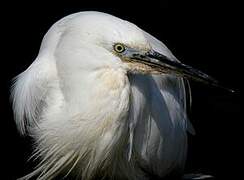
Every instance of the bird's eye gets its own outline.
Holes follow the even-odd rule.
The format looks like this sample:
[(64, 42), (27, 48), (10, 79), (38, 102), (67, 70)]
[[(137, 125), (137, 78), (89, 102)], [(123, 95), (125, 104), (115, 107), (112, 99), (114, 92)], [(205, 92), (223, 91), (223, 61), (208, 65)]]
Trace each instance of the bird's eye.
[(114, 45), (114, 49), (117, 53), (121, 53), (125, 51), (125, 46), (122, 44), (118, 43)]

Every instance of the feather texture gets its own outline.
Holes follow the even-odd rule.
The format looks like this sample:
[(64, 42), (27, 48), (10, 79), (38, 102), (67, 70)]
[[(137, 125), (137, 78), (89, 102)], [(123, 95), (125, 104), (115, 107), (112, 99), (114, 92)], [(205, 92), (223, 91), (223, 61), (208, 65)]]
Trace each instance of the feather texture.
[[(186, 131), (189, 126), (186, 111), (186, 91), (183, 79), (167, 75), (152, 75), (128, 73), (122, 61), (112, 53), (108, 46), (114, 41), (124, 41), (132, 46), (141, 48), (149, 46), (173, 60), (178, 61), (162, 42), (130, 23), (106, 14), (95, 12), (83, 12), (68, 16), (54, 24), (45, 36), (38, 56), (29, 68), (16, 78), (12, 91), (12, 98), (16, 124), (22, 134), (27, 133), (35, 139), (35, 151), (32, 158), (39, 160), (39, 164), (33, 172), (23, 177), (22, 179), (29, 179), (36, 176), (38, 180), (51, 179), (59, 176), (90, 180), (98, 178), (123, 179), (148, 179), (148, 174), (153, 174), (162, 177), (174, 170), (183, 170), (186, 156), (187, 142)], [(107, 28), (111, 25), (111, 29), (105, 29), (107, 31), (100, 31), (98, 27)], [(128, 37), (127, 32), (133, 35)]]
[[(189, 121), (188, 121), (186, 113), (186, 104), (187, 102), (185, 93), (185, 86), (182, 78), (178, 78), (167, 75), (162, 76), (160, 75), (137, 75), (133, 74), (129, 76), (131, 87), (131, 95), (130, 122), (130, 138), (131, 148), (144, 159), (142, 166), (148, 165), (146, 167), (149, 172), (153, 174), (157, 174), (163, 176), (171, 171), (175, 168), (181, 170), (183, 169), (186, 156), (187, 142), (187, 137), (186, 133)], [(164, 44), (145, 32), (144, 33), (152, 48), (172, 59), (177, 60)]]
[(15, 114), (15, 118), (17, 126), (21, 133), (24, 134), (28, 131), (30, 127), (36, 126), (41, 113), (43, 106), (45, 106), (45, 97), (49, 90), (50, 86), (49, 82), (53, 80), (53, 77), (55, 73), (55, 65), (51, 62), (44, 59), (40, 60), (43, 58), (38, 57), (30, 67), (14, 79), (15, 82), (12, 88), (12, 96), (11, 96), (13, 103), (13, 107)]

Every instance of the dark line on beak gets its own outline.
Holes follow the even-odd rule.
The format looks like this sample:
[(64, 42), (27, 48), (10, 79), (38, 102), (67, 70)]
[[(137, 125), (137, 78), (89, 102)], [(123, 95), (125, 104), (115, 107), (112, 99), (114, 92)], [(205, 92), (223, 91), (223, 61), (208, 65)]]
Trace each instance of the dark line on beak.
[(199, 80), (208, 81), (208, 82), (210, 81), (215, 84), (216, 83), (218, 83), (219, 82), (210, 76), (196, 69), (192, 68), (192, 67), (179, 62), (170, 60), (169, 58), (155, 51), (151, 51), (147, 53), (147, 55), (148, 57), (156, 59), (163, 63), (172, 67), (172, 69), (174, 69), (182, 73), (188, 77), (191, 78), (198, 78)]
[(152, 50), (144, 54), (137, 53), (133, 54), (131, 59), (137, 60), (138, 62), (142, 62), (152, 67), (157, 69), (159, 72), (171, 74), (181, 77), (189, 78), (195, 80), (200, 81), (204, 83), (227, 90), (231, 92), (235, 92), (232, 89), (226, 88), (220, 85), (217, 80), (216, 80), (210, 76), (192, 67), (176, 61), (173, 61), (167, 57), (155, 51)]

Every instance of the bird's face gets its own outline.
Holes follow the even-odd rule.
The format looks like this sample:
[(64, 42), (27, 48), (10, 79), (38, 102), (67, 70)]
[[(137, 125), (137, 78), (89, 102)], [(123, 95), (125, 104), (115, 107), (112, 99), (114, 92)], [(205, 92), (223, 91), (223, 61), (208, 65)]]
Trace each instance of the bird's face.
[(179, 62), (162, 43), (157, 42), (165, 49), (165, 53), (156, 49), (154, 45), (156, 40), (146, 33), (135, 25), (133, 24), (115, 17), (102, 13), (98, 16), (91, 12), (90, 14), (74, 20), (70, 24), (68, 30), (69, 30), (68, 37), (72, 37), (71, 39), (65, 40), (65, 43), (72, 47), (72, 44), (75, 44), (76, 52), (81, 51), (84, 57), (84, 48), (89, 52), (89, 60), (82, 62), (90, 65), (85, 67), (112, 66), (121, 67), (128, 72), (150, 74), (169, 74), (181, 77), (185, 77), (211, 84), (216, 84), (215, 80), (206, 74), (189, 66)]
[(152, 48), (147, 49), (147, 47), (140, 49), (133, 48), (124, 44), (120, 43), (114, 43), (113, 48), (114, 54), (118, 56), (122, 61), (124, 63), (127, 65), (128, 71), (136, 73), (151, 74), (169, 74), (174, 75), (180, 77), (184, 77), (199, 81), (206, 83), (215, 84), (217, 83), (217, 81), (208, 75), (192, 67), (179, 62), (179, 61), (170, 58), (165, 55), (160, 53), (156, 51)]

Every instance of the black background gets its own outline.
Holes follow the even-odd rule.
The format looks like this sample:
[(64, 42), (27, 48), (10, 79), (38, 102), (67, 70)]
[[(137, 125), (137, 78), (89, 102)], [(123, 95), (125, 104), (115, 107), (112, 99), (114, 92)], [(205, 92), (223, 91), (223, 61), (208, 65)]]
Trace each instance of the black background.
[(164, 42), (179, 60), (185, 63), (202, 70), (216, 78), (224, 85), (236, 89), (237, 93), (230, 93), (226, 91), (197, 83), (191, 81), (193, 101), (190, 117), (196, 130), (196, 136), (190, 136), (189, 145), (189, 151), (186, 172), (200, 172), (214, 175), (218, 179), (236, 179), (242, 174), (243, 164), (243, 150), (242, 125), (243, 117), (241, 113), (241, 99), (243, 80), (242, 54), (243, 50), (243, 31), (242, 27), (243, 21), (242, 5), (234, 1), (198, 1), (194, 0), (186, 1), (135, 1), (115, 0), (113, 1), (86, 1), (46, 2), (42, 1), (23, 3), (12, 2), (1, 4), (1, 35), (3, 39), (1, 49), (1, 100), (0, 106), (1, 112), (1, 179), (15, 179), (29, 172), (33, 167), (33, 162), (26, 162), (31, 153), (31, 140), (20, 136), (16, 130), (9, 101), (11, 79), (30, 65), (37, 55), (42, 38), (52, 24), (66, 15), (80, 11), (89, 10), (103, 11), (114, 15), (132, 22)]

